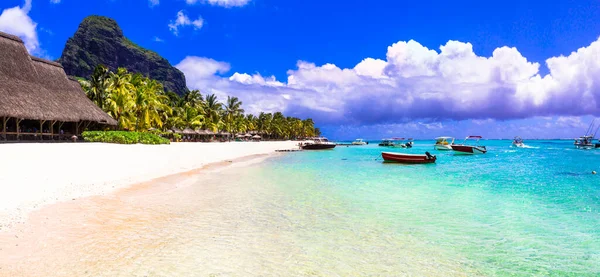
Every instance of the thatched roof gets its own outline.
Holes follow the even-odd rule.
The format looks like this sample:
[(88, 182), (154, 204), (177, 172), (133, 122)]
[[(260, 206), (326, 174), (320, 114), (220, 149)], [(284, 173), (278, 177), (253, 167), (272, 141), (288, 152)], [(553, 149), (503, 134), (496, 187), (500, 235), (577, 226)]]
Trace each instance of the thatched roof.
[(21, 40), (17, 37), (0, 32), (0, 91), (0, 117), (10, 117), (35, 120), (54, 120), (67, 122), (90, 121), (113, 125), (118, 123), (88, 99), (77, 81), (68, 78), (60, 64), (50, 61), (30, 56)]
[(192, 134), (196, 134), (197, 133), (193, 130), (189, 128), (185, 128), (182, 132), (184, 134), (188, 135)]

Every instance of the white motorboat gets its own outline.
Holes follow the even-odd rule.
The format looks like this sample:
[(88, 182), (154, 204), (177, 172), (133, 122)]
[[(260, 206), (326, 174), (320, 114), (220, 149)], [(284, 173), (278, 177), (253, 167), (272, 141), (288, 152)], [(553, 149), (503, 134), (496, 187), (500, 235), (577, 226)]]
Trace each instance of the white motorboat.
[[(468, 136), (463, 143), (464, 144), (451, 144), (452, 150), (454, 150), (456, 154), (483, 154), (487, 153), (487, 150), (485, 146), (482, 146), (478, 145), (479, 140), (483, 137), (480, 136)], [(466, 145), (466, 141), (470, 139), (475, 139), (477, 144), (473, 145)]]
[(365, 143), (363, 139), (357, 139), (351, 143), (353, 144), (351, 145), (366, 145), (368, 144), (366, 141)]
[(436, 137), (436, 142), (434, 146), (435, 149), (438, 150), (446, 151), (447, 150), (452, 150), (451, 144), (452, 145), (453, 145), (455, 140), (455, 138), (451, 137), (438, 137), (437, 139)]

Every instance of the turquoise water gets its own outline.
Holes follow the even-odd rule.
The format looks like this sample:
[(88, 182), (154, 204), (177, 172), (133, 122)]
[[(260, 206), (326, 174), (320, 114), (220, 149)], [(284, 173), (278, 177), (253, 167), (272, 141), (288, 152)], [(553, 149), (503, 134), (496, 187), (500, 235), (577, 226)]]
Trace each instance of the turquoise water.
[[(600, 171), (600, 151), (575, 149), (570, 141), (525, 141), (530, 148), (511, 148), (511, 141), (481, 141), (490, 151), (485, 155), (465, 156), (433, 150), (433, 141), (416, 141), (412, 150), (388, 149), (375, 145), (337, 148), (333, 150), (293, 153), (272, 159), (258, 169), (247, 173), (277, 190), (280, 197), (277, 208), (293, 227), (291, 238), (315, 263), (337, 263), (332, 271), (359, 275), (392, 273), (414, 275), (462, 275), (507, 276), (600, 276), (600, 175), (593, 175), (592, 170)], [(430, 152), (438, 156), (438, 163), (429, 165), (406, 165), (382, 163), (381, 150), (414, 153)], [(340, 263), (353, 269), (340, 271)]]

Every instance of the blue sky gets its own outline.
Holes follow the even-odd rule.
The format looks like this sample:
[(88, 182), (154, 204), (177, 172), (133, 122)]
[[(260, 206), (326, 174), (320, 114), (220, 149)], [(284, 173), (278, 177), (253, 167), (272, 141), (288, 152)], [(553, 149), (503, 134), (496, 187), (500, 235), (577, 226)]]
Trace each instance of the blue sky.
[(30, 0), (3, 0), (0, 6), (0, 30), (22, 36), (32, 54), (54, 59), (59, 58), (66, 41), (75, 31), (83, 18), (93, 14), (114, 17), (131, 40), (162, 55), (185, 72), (189, 87), (222, 96), (233, 95), (240, 97), (250, 112), (278, 110), (300, 117), (312, 116), (329, 137), (342, 139), (358, 137), (373, 138), (393, 136), (431, 137), (439, 135), (463, 136), (475, 133), (490, 137), (574, 137), (585, 131), (588, 122), (600, 112), (600, 1), (564, 1), (340, 1), (222, 0)]

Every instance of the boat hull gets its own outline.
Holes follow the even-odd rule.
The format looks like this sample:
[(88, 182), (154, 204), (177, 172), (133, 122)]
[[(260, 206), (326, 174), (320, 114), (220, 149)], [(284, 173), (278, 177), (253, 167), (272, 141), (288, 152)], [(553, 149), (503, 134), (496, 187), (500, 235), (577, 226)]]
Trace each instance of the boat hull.
[(446, 151), (452, 150), (452, 149), (451, 145), (447, 144), (449, 145), (439, 145), (437, 144), (433, 147), (437, 150)]
[(451, 145), (452, 150), (453, 150), (458, 154), (464, 154), (468, 155), (477, 154), (484, 154), (488, 151), (485, 147), (479, 146), (458, 145)]
[(326, 150), (335, 148), (337, 146), (334, 144), (307, 144), (302, 146), (301, 146), (303, 150)]
[(382, 152), (382, 157), (385, 162), (392, 162), (410, 164), (422, 164), (435, 163), (437, 158), (436, 156), (429, 156), (425, 154), (421, 155), (386, 152)]

